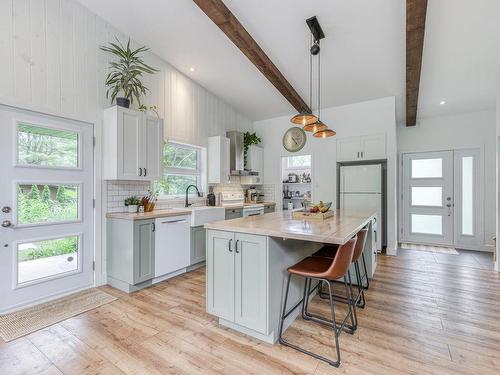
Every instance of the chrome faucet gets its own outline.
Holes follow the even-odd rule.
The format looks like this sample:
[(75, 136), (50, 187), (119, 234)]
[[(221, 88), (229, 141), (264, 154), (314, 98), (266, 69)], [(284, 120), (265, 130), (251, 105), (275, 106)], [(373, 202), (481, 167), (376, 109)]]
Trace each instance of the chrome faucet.
[(186, 189), (185, 203), (185, 207), (188, 207), (192, 205), (192, 204), (188, 202), (188, 193), (190, 188), (193, 187), (194, 187), (197, 193), (198, 197), (202, 197), (202, 195), (199, 191), (196, 185), (189, 185)]

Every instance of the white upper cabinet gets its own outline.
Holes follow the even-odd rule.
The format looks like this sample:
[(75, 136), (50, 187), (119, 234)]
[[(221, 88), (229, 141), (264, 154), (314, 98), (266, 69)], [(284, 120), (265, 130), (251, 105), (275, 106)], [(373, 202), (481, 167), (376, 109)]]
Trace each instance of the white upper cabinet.
[(247, 159), (247, 163), (246, 168), (252, 171), (258, 172), (259, 176), (260, 182), (263, 182), (264, 168), (264, 151), (262, 147), (251, 145), (248, 150)]
[(385, 134), (374, 134), (376, 135), (371, 135), (338, 139), (337, 144), (337, 161), (339, 162), (375, 160), (386, 159), (386, 138)]
[(147, 115), (138, 111), (115, 106), (104, 110), (103, 137), (103, 178), (109, 180), (157, 180), (163, 175), (163, 120)]
[(214, 184), (225, 183), (229, 182), (230, 176), (230, 163), (229, 159), (230, 155), (229, 153), (230, 143), (229, 139), (223, 136), (208, 137), (208, 184)]

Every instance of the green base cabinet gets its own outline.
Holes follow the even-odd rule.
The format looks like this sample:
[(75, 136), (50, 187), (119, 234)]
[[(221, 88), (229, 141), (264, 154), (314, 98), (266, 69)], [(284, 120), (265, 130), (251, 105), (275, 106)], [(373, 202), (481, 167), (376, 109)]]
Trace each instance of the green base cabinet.
[(232, 208), (227, 208), (225, 212), (225, 220), (229, 220), (243, 217), (243, 209), (241, 208), (236, 208), (230, 209)]
[(225, 320), (263, 334), (267, 334), (268, 323), (267, 318), (268, 294), (267, 290), (268, 270), (268, 261), (267, 238), (263, 236), (229, 232), (208, 230), (207, 235), (207, 311)]
[(107, 271), (108, 281), (110, 284), (128, 292), (132, 290), (131, 286), (145, 282), (153, 279), (155, 272), (155, 233), (154, 220), (136, 220), (138, 221), (115, 219), (108, 219), (107, 224)]
[(206, 261), (206, 230), (203, 226), (191, 227), (191, 246), (190, 244), (191, 252), (190, 265), (194, 265), (198, 263)]

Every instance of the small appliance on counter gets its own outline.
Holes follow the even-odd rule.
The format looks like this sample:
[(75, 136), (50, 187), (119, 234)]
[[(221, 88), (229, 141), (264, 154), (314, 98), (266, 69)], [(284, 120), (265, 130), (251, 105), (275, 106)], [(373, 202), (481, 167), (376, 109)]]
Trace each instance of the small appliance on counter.
[(250, 187), (246, 192), (246, 203), (262, 203), (264, 200), (264, 195), (262, 191), (260, 190), (255, 189), (255, 187)]

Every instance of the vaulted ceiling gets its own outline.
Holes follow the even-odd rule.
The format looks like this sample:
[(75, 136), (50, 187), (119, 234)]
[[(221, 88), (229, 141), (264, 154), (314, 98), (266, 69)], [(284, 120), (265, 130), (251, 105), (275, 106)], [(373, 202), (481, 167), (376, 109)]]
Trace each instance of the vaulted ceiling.
[[(405, 3), (399, 0), (252, 0), (223, 0), (228, 7), (302, 97), (308, 99), (308, 56), (309, 35), (305, 19), (314, 15), (318, 17), (327, 37), (322, 42), (322, 107), (341, 105), (393, 95), (397, 97), (397, 115), (400, 122), (405, 120)], [(119, 29), (148, 46), (161, 57), (252, 119), (257, 120), (293, 113), (292, 107), (193, 1), (186, 0), (78, 0), (84, 5)], [(500, 2), (496, 0), (429, 0), (419, 101), (418, 117), (495, 107), (495, 73), (500, 67)], [(446, 105), (438, 104), (445, 99)]]

